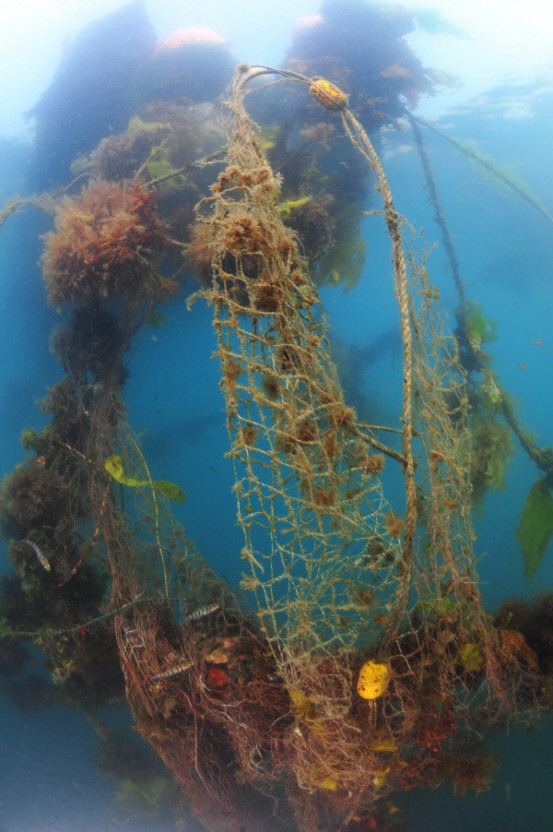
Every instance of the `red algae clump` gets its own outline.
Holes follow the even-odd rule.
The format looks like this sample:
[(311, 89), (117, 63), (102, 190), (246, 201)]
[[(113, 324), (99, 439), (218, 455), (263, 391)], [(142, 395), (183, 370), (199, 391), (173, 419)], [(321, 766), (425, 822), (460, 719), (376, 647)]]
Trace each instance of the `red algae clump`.
[(76, 301), (84, 302), (101, 298), (116, 298), (132, 304), (147, 300), (158, 300), (170, 293), (173, 286), (154, 270), (152, 263), (166, 241), (161, 224), (156, 217), (154, 197), (138, 184), (129, 185), (99, 181), (88, 187), (77, 197), (66, 197), (57, 212), (54, 231), (45, 235), (45, 249), (42, 260), (43, 272), (50, 302), (54, 304)]

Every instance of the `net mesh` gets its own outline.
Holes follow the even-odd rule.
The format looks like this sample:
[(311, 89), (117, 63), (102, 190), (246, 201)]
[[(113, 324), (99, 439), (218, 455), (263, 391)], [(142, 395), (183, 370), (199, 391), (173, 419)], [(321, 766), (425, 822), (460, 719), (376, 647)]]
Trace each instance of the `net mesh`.
[(295, 240), (280, 221), (274, 198), (279, 186), (247, 128), (240, 124), (242, 140), (231, 148), (227, 170), (220, 176), (208, 221), (213, 233), (214, 287), (206, 293), (213, 308), (231, 448), (230, 455), (235, 465), (238, 518), (246, 539), (241, 555), (247, 565), (242, 587), (254, 594), (267, 636), (276, 644), (286, 643), (296, 655), (303, 650), (308, 663), (312, 652), (328, 652), (353, 643), (369, 624), (373, 604), (367, 601), (367, 589), (391, 597), (401, 556), (398, 533), (391, 537), (387, 527), (395, 516), (383, 497), (379, 476), (385, 463), (380, 443), (356, 422), (355, 412), (346, 405), (330, 352), (327, 321), (315, 290), (308, 277)]

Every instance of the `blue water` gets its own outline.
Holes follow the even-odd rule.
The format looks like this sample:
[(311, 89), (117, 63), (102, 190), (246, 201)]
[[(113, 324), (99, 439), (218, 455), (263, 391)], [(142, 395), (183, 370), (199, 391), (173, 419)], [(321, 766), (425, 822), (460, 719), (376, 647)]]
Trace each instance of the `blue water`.
[[(488, 179), (441, 138), (425, 132), (425, 138), (468, 295), (482, 304), (485, 314), (497, 323), (498, 340), (490, 345), (501, 382), (520, 403), (518, 416), (542, 446), (553, 445), (553, 279), (553, 226), (516, 194)], [(178, 482), (187, 494), (187, 502), (174, 513), (214, 570), (236, 582), (240, 571), (236, 555), (242, 544), (232, 492), (232, 466), (225, 456), (227, 440), (210, 312), (202, 300), (187, 311), (185, 292), (164, 310), (169, 325), (149, 334), (136, 350), (126, 391), (129, 422), (141, 438), (154, 477)], [(0, 832), (106, 832), (123, 828), (144, 832), (162, 832), (176, 828), (170, 816), (143, 818), (134, 807), (116, 802), (114, 784), (95, 769), (95, 731), (79, 711), (58, 706), (41, 712), (20, 712), (1, 697), (2, 753), (0, 757)], [(0, 475), (7, 473), (23, 458), (18, 436), (25, 427), (41, 428), (46, 422), (35, 402), (61, 376), (60, 368), (48, 349), (48, 340), (58, 315), (47, 306), (37, 263), (41, 249), (39, 237), (50, 227), (48, 219), (31, 210), (9, 219), (0, 232)], [(553, 831), (553, 724), (545, 717), (529, 730), (520, 727), (494, 736), (487, 743), (499, 758), (493, 788), (479, 797), (454, 797), (448, 788), (393, 797), (412, 832), (465, 832), (467, 827), (484, 832), (514, 832), (522, 827), (539, 832)], [(536, 97), (537, 87), (492, 90), (484, 100), (443, 116), (440, 126), (452, 135), (471, 141), (501, 164), (512, 168), (553, 212), (553, 176), (550, 156), (553, 143), (553, 95), (544, 93)], [(507, 597), (529, 595), (553, 585), (553, 546), (531, 582), (525, 578), (521, 550), (514, 537), (523, 501), (537, 474), (519, 448), (507, 473), (506, 491), (487, 495), (477, 527), (477, 549), (484, 601), (491, 612)], [(353, 290), (323, 289), (322, 297), (336, 335), (344, 344), (364, 346), (375, 336), (398, 323), (389, 265), (389, 243), (378, 217), (363, 220), (368, 252), (363, 278)], [(431, 241), (439, 240), (412, 137), (408, 130), (385, 137), (383, 159), (398, 208)], [(377, 404), (380, 416), (390, 422), (397, 418), (401, 372), (400, 357), (391, 350), (370, 366), (359, 380), (359, 391)], [(7, 142), (0, 144), (0, 178), (3, 196), (24, 192), (28, 149)], [(433, 282), (440, 287), (445, 311), (456, 304), (443, 248), (439, 244), (428, 261)], [(527, 100), (533, 105), (524, 117), (510, 118), (509, 104)], [(128, 726), (130, 717), (122, 707), (110, 718)], [(8, 572), (6, 549), (2, 543), (2, 570)]]

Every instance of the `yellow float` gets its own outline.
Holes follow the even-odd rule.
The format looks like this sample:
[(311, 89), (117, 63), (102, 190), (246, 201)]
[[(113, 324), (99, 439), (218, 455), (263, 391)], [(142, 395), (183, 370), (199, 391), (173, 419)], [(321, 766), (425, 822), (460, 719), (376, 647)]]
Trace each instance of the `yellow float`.
[(357, 693), (364, 699), (368, 700), (369, 706), (369, 721), (372, 726), (376, 724), (377, 708), (376, 700), (386, 693), (388, 687), (389, 677), (389, 670), (387, 664), (368, 660), (360, 669), (357, 685)]

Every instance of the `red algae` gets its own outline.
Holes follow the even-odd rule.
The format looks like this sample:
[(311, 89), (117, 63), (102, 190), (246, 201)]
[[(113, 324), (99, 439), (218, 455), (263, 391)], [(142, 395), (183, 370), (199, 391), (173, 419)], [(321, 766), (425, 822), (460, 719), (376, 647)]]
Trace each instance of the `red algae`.
[(99, 181), (88, 187), (78, 197), (66, 197), (57, 212), (55, 230), (45, 235), (45, 249), (42, 260), (43, 272), (50, 302), (56, 304), (74, 301), (87, 301), (99, 298), (118, 298), (132, 304), (148, 299), (157, 299), (168, 294), (169, 282), (157, 274), (152, 263), (163, 247), (165, 239), (161, 224), (157, 219), (154, 197), (138, 184), (128, 185)]

